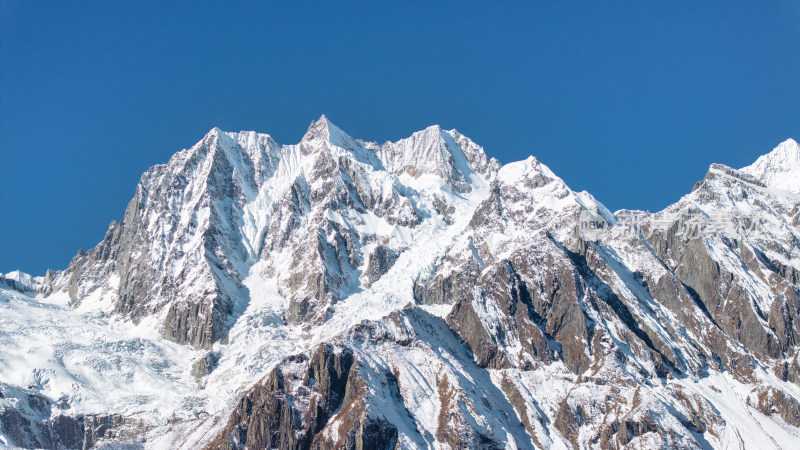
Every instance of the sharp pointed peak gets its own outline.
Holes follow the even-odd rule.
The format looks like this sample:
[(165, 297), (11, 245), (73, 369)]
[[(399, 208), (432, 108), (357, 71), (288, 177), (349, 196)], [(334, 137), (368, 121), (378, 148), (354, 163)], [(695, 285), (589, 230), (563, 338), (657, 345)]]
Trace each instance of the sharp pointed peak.
[(203, 137), (198, 141), (190, 148), (185, 150), (189, 150), (194, 149), (218, 140), (219, 136), (225, 133), (217, 127), (213, 127), (203, 135)]
[(796, 140), (789, 138), (781, 143), (770, 152), (761, 156), (752, 164), (739, 170), (742, 172), (757, 178), (768, 186), (797, 193), (800, 193), (800, 146)]
[(438, 124), (434, 124), (429, 126), (424, 130), (422, 131), (436, 132), (440, 132), (442, 131), (442, 127)]
[(310, 130), (316, 127), (317, 128), (328, 128), (333, 127), (337, 129), (339, 128), (330, 121), (330, 120), (324, 113), (316, 120), (312, 121), (309, 127), (309, 131)]
[(789, 138), (778, 145), (769, 155), (773, 155), (777, 159), (787, 160), (796, 164), (800, 164), (800, 145), (794, 138)]
[(789, 138), (782, 142), (769, 153), (758, 159), (769, 158), (774, 160), (778, 160), (782, 162), (789, 162), (800, 163), (800, 146), (796, 140), (792, 138)]
[(216, 126), (209, 130), (200, 142), (216, 141), (217, 142), (227, 142), (228, 140), (235, 139), (234, 136), (238, 133), (227, 132)]
[(302, 139), (302, 142), (307, 142), (318, 139), (325, 140), (335, 145), (342, 146), (348, 142), (353, 140), (350, 136), (330, 121), (326, 115), (322, 114), (316, 121), (312, 121), (308, 129)]
[(743, 171), (761, 171), (784, 170), (790, 167), (795, 167), (800, 166), (800, 146), (796, 140), (789, 138), (778, 145), (770, 152), (761, 156), (751, 165), (740, 169)]
[(216, 126), (209, 130), (200, 142), (205, 142), (210, 140), (214, 140), (218, 141), (227, 139), (231, 139), (235, 133), (231, 133), (220, 129), (220, 128)]
[(441, 126), (437, 124), (434, 124), (412, 134), (412, 136), (434, 136), (439, 135), (440, 137), (443, 131)]
[(413, 133), (409, 137), (398, 140), (397, 143), (406, 142), (429, 142), (434, 141), (443, 142), (443, 130), (439, 124), (435, 124)]

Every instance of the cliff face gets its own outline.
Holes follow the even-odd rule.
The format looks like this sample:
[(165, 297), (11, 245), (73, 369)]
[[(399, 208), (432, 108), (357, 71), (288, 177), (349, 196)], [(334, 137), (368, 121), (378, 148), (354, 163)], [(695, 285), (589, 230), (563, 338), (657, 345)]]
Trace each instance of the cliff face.
[[(445, 324), (443, 320), (416, 308), (409, 307), (377, 322), (365, 322), (328, 344), (322, 344), (315, 350), (290, 357), (275, 367), (271, 373), (245, 393), (234, 409), (227, 424), (208, 448), (342, 448), (359, 449), (425, 447), (438, 442), (461, 448), (477, 443), (486, 448), (502, 448), (509, 444), (527, 446), (530, 438), (514, 415), (513, 407), (493, 384), (488, 374), (476, 365), (469, 350)], [(429, 402), (438, 406), (437, 411), (429, 410), (422, 418), (418, 407)], [(427, 377), (437, 382), (428, 384)]]
[(4, 437), (3, 445), (10, 444), (24, 448), (69, 449), (89, 449), (95, 447), (101, 440), (122, 441), (140, 435), (151, 426), (142, 421), (128, 419), (118, 414), (100, 414), (78, 415), (66, 414), (63, 410), (68, 408), (62, 403), (57, 403), (31, 389), (23, 389), (0, 382), (0, 399), (15, 399), (14, 408), (0, 404), (0, 436)]

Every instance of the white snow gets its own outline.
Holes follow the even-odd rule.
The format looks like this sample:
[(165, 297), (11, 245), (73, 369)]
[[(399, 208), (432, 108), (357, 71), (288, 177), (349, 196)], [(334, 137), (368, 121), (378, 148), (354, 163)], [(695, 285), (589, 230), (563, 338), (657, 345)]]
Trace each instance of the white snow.
[(771, 152), (758, 158), (754, 163), (739, 170), (758, 178), (765, 183), (768, 187), (789, 191), (800, 195), (800, 145), (793, 139), (788, 139), (779, 145)]
[(99, 310), (83, 307), (79, 310), (70, 309), (66, 293), (54, 294), (46, 299), (36, 298), (7, 289), (0, 289), (0, 380), (13, 385), (34, 388), (55, 402), (65, 397), (71, 408), (61, 412), (74, 414), (111, 412), (135, 416), (143, 415), (146, 419), (158, 422), (165, 421), (177, 411), (192, 412), (187, 403), (197, 386), (188, 371), (197, 352), (159, 337), (154, 321), (142, 322), (137, 326), (113, 316), (106, 316)]

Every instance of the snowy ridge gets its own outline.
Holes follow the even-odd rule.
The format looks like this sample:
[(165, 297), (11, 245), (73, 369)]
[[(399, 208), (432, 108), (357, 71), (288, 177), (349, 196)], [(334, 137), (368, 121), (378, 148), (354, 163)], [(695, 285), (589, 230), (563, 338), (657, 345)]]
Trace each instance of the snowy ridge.
[[(64, 448), (79, 444), (56, 424), (79, 416), (80, 446), (127, 442), (146, 447), (350, 447), (353, 439), (380, 448), (492, 447), (519, 448), (652, 447), (725, 448), (738, 445), (788, 448), (800, 438), (800, 192), (797, 185), (800, 149), (791, 139), (743, 170), (715, 164), (692, 192), (661, 212), (610, 211), (587, 192), (575, 192), (536, 157), (502, 166), (461, 133), (432, 126), (398, 142), (381, 144), (353, 139), (322, 115), (296, 145), (279, 145), (266, 133), (210, 131), (200, 142), (145, 172), (121, 222), (112, 224), (100, 245), (77, 255), (66, 270), (35, 278), (17, 272), (0, 276), (0, 444)], [(299, 419), (286, 424), (273, 411)]]
[(30, 275), (17, 270), (4, 274), (0, 273), (0, 283), (4, 284), (5, 286), (19, 291), (36, 293), (44, 280), (44, 277), (33, 277)]

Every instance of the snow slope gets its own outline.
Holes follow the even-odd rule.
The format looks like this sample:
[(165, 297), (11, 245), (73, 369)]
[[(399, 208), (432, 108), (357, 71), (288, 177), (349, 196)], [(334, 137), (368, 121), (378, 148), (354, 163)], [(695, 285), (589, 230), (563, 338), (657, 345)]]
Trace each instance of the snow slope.
[(751, 165), (741, 169), (741, 171), (754, 176), (764, 182), (767, 186), (800, 194), (800, 145), (793, 139), (787, 139), (769, 153), (760, 157)]

